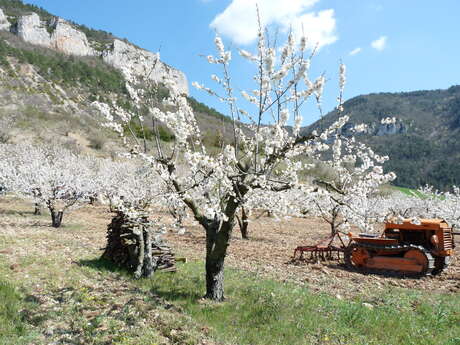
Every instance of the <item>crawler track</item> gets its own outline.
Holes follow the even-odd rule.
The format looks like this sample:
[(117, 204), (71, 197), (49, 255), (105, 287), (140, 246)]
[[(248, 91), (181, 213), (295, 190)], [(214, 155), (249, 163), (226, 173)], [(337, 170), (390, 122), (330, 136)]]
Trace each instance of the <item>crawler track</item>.
[[(421, 277), (431, 275), (435, 267), (435, 259), (424, 247), (415, 245), (394, 245), (388, 246), (363, 243), (353, 243), (345, 249), (344, 258), (345, 263), (348, 268), (364, 273), (372, 273), (391, 276), (414, 277)], [(351, 259), (352, 252), (356, 248), (363, 248), (370, 251), (382, 251), (399, 253), (414, 249), (421, 251), (426, 257), (428, 261), (428, 264), (425, 270), (421, 272), (410, 272), (397, 270), (379, 269), (372, 268), (372, 269), (361, 266), (354, 265)]]

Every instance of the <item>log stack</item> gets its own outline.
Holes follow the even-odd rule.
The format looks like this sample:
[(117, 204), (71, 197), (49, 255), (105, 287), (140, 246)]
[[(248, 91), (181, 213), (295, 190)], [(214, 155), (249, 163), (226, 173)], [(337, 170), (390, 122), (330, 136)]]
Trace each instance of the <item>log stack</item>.
[(136, 279), (143, 277), (150, 277), (155, 271), (160, 270), (170, 272), (176, 271), (175, 261), (175, 256), (171, 249), (165, 242), (162, 237), (161, 233), (148, 218), (147, 215), (140, 215), (134, 218), (128, 216), (121, 212), (117, 212), (108, 226), (107, 237), (107, 245), (101, 258), (103, 258), (111, 261), (120, 267), (124, 267), (133, 272)]

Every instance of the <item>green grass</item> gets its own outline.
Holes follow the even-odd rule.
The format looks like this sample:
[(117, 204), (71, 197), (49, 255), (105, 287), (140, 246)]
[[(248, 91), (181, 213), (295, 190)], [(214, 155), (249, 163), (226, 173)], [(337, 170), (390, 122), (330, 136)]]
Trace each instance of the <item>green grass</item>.
[[(195, 262), (181, 266), (176, 274), (158, 273), (155, 279), (139, 281), (140, 286), (151, 290), (182, 309), (198, 323), (210, 329), (212, 335), (220, 341), (235, 344), (374, 344), (379, 345), (402, 344), (406, 345), (427, 344), (460, 345), (460, 295), (425, 295), (421, 292), (405, 291), (393, 289), (367, 299), (363, 297), (347, 300), (338, 299), (329, 295), (312, 293), (306, 288), (287, 283), (257, 278), (252, 274), (234, 270), (227, 270), (225, 279), (227, 300), (223, 303), (212, 303), (199, 299), (204, 293), (203, 264)], [(369, 303), (373, 305), (372, 309), (362, 304)]]
[[(421, 193), (421, 192), (415, 189), (408, 188), (404, 187), (392, 186), (393, 189), (403, 193), (404, 194), (411, 197), (416, 197), (421, 199), (425, 199), (431, 196), (428, 194)], [(444, 200), (446, 198), (442, 195), (438, 197), (440, 200)]]
[(394, 189), (408, 196), (412, 196), (411, 197), (415, 196), (419, 197), (423, 197), (424, 195), (418, 191), (419, 190), (404, 187), (394, 186), (393, 187)]
[(0, 344), (4, 345), (11, 344), (18, 344), (27, 343), (28, 332), (28, 328), (26, 323), (23, 319), (21, 311), (26, 308), (30, 308), (33, 303), (26, 302), (19, 292), (9, 283), (0, 279)]

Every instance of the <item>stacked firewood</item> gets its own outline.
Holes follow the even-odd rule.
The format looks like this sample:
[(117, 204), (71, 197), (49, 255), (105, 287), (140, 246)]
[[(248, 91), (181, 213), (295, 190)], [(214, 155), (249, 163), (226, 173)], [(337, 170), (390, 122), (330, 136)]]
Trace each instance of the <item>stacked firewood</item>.
[(176, 270), (175, 261), (176, 263), (175, 255), (172, 251), (170, 247), (164, 244), (160, 246), (158, 245), (152, 244), (152, 255), (158, 258), (157, 266), (157, 270), (161, 270), (167, 272), (175, 272)]
[(128, 216), (121, 212), (117, 212), (108, 226), (107, 237), (107, 246), (102, 257), (111, 261), (120, 267), (124, 267), (133, 272), (136, 279), (143, 277), (149, 277), (157, 270), (172, 272), (176, 271), (175, 262), (175, 256), (170, 247), (168, 247), (162, 238), (162, 232), (148, 219), (147, 215), (139, 215), (135, 217)]

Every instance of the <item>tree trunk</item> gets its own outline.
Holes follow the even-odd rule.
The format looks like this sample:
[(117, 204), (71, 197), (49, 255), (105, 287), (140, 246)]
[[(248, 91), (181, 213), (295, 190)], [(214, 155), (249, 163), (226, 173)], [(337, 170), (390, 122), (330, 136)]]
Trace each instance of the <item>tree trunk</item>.
[(223, 287), (224, 279), (224, 257), (212, 258), (206, 257), (206, 293), (205, 298), (207, 298), (216, 301), (224, 301), (224, 285)]
[(134, 276), (137, 280), (138, 279), (143, 276), (144, 271), (143, 271), (145, 259), (145, 249), (144, 236), (144, 232), (142, 227), (138, 227), (138, 232), (132, 232), (136, 235), (138, 244), (137, 245), (138, 257), (136, 271), (135, 269)]
[(206, 295), (203, 297), (216, 301), (224, 301), (224, 263), (230, 239), (230, 236), (234, 225), (233, 220), (229, 221), (223, 222), (219, 229), (219, 223), (213, 222), (206, 230)]
[(152, 236), (150, 232), (146, 231), (144, 235), (145, 247), (144, 265), (143, 270), (143, 276), (148, 277), (152, 276), (156, 269), (158, 264), (158, 258), (153, 256), (152, 253), (153, 252), (152, 247)]
[(50, 209), (51, 216), (52, 220), (52, 227), (58, 228), (61, 226), (62, 222), (63, 215), (63, 211), (57, 211), (53, 209)]
[(336, 233), (337, 232), (335, 226), (335, 220), (332, 220), (334, 221), (330, 224), (331, 232), (331, 237), (333, 237)]
[(241, 233), (243, 239), (249, 239), (248, 233), (248, 229), (249, 223), (248, 215), (244, 207), (242, 207), (241, 210), (241, 218), (237, 216), (236, 216)]
[(39, 203), (35, 203), (34, 214), (35, 215), (41, 215), (41, 207)]
[(339, 210), (337, 206), (333, 208), (332, 213), (332, 219), (330, 224), (331, 228), (331, 237), (335, 236), (337, 233), (338, 222), (339, 214)]

